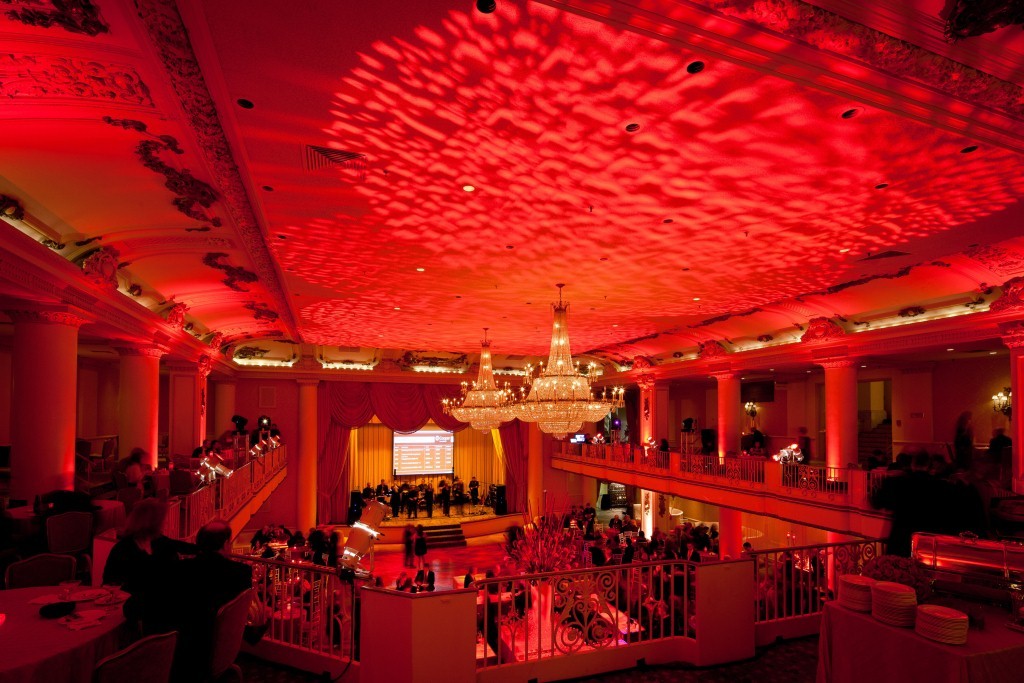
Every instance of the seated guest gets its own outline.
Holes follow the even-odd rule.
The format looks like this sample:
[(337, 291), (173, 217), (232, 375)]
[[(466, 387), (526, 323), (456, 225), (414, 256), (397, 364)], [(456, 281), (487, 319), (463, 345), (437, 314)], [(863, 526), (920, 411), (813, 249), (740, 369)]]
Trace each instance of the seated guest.
[(307, 540), (312, 556), (312, 563), (319, 565), (323, 565), (327, 563), (327, 556), (330, 549), (329, 540), (326, 533), (322, 530), (318, 529), (314, 529), (309, 532)]
[(475, 580), (474, 576), (475, 572), (475, 568), (471, 568), (466, 574), (463, 580), (463, 588), (469, 588), (473, 586)]
[(197, 556), (181, 562), (173, 584), (168, 588), (176, 594), (176, 617), (174, 627), (179, 633), (173, 670), (175, 680), (195, 680), (209, 670), (212, 663), (213, 638), (217, 611), (244, 591), (252, 587), (252, 567), (229, 559), (232, 530), (224, 520), (214, 520), (200, 529), (196, 537)]
[(287, 544), (289, 548), (305, 546), (306, 540), (303, 536), (302, 531), (297, 529), (294, 534), (292, 534), (288, 540)]
[(401, 572), (396, 581), (395, 589), (399, 591), (407, 591), (411, 589), (412, 585), (412, 581), (405, 572)]
[(435, 574), (433, 570), (428, 570), (426, 577), (426, 582), (424, 586), (423, 585), (423, 590), (430, 592), (435, 591), (435, 584), (436, 578)]
[(132, 595), (123, 608), (128, 619), (141, 621), (146, 632), (163, 632), (169, 613), (168, 601), (173, 599), (169, 597), (167, 587), (177, 575), (180, 554), (195, 554), (195, 545), (163, 536), (162, 531), (167, 509), (166, 504), (156, 499), (144, 499), (135, 505), (128, 517), (122, 537), (112, 548), (104, 568), (103, 584), (121, 585), (123, 590)]

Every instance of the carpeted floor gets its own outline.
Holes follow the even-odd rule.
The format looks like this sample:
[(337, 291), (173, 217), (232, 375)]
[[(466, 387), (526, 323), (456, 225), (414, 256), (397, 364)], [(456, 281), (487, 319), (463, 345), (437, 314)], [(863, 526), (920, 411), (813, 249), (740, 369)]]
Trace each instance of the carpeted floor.
[[(644, 667), (579, 679), (573, 679), (573, 683), (633, 683), (638, 680), (647, 683), (811, 683), (815, 680), (818, 638), (815, 636), (776, 644), (759, 650), (754, 659), (727, 665), (701, 669), (681, 665)], [(243, 655), (239, 661), (246, 683), (315, 683), (325, 680), (320, 677), (271, 664)]]

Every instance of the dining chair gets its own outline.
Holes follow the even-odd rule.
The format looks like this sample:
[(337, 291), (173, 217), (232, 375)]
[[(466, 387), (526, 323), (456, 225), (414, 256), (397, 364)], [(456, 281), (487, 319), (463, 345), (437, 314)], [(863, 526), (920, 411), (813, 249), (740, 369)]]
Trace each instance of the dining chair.
[(234, 673), (239, 683), (243, 681), (242, 671), (234, 662), (241, 648), (243, 634), (248, 619), (250, 607), (253, 600), (253, 591), (249, 588), (219, 609), (216, 616), (214, 628), (212, 664), (211, 671), (213, 680), (217, 680), (229, 671)]
[(173, 632), (146, 637), (119, 651), (101, 660), (94, 668), (93, 683), (133, 683), (137, 681), (146, 681), (146, 683), (169, 683), (177, 638), (177, 632)]
[(6, 589), (13, 589), (46, 586), (56, 586), (61, 582), (75, 579), (76, 560), (73, 556), (44, 553), (13, 563), (7, 567), (5, 578)]

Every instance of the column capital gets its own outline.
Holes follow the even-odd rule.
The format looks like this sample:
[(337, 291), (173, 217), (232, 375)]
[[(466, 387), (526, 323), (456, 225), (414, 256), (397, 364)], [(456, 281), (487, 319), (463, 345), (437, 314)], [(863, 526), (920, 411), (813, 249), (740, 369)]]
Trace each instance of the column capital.
[(85, 312), (74, 307), (66, 306), (39, 306), (27, 305), (27, 306), (8, 309), (4, 310), (15, 324), (20, 323), (51, 324), (78, 328), (92, 320)]
[(815, 363), (825, 369), (853, 367), (857, 360), (847, 357), (843, 357), (841, 358), (829, 358), (816, 360)]
[(709, 376), (720, 382), (738, 378), (738, 372), (730, 369), (721, 369), (710, 372)]
[(656, 381), (655, 377), (647, 373), (643, 373), (637, 377), (636, 382), (638, 387), (643, 391), (650, 391), (655, 387)]
[(296, 383), (300, 386), (316, 386), (319, 384), (320, 380), (316, 378), (297, 378)]
[(198, 373), (205, 378), (209, 376), (213, 368), (213, 361), (211, 357), (204, 354), (199, 357), (197, 364)]
[(128, 345), (124, 346), (117, 346), (115, 349), (121, 357), (137, 356), (141, 356), (159, 359), (167, 353), (169, 349), (155, 345)]
[(1019, 349), (1024, 348), (1024, 321), (1015, 321), (1000, 325), (1000, 334), (1004, 345), (1011, 349)]

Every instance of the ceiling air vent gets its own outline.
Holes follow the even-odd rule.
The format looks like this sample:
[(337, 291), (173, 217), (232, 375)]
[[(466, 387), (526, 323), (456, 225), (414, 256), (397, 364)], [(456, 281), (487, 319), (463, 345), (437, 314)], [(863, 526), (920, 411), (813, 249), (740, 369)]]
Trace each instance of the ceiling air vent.
[(867, 256), (867, 257), (860, 259), (861, 261), (886, 259), (889, 258), (893, 258), (911, 255), (907, 252), (890, 250)]
[(364, 154), (338, 149), (306, 144), (304, 151), (305, 170), (312, 172), (318, 172), (327, 169), (343, 169), (355, 171), (360, 181), (365, 180), (367, 164), (367, 158)]

